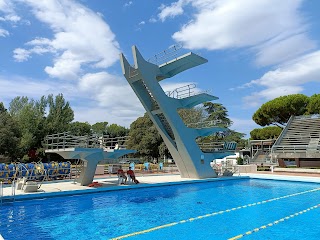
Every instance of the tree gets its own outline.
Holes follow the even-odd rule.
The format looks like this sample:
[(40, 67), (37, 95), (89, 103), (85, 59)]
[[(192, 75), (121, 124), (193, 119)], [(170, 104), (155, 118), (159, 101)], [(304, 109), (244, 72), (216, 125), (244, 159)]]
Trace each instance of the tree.
[(91, 126), (93, 133), (98, 134), (106, 134), (106, 130), (108, 123), (109, 122), (98, 122), (96, 123)]
[(120, 137), (128, 135), (129, 131), (128, 129), (122, 126), (115, 124), (111, 124), (111, 125), (106, 127), (106, 131), (107, 135), (108, 135), (113, 138), (116, 137)]
[(48, 98), (49, 112), (47, 118), (47, 126), (50, 134), (67, 131), (69, 127), (68, 125), (73, 121), (74, 117), (74, 113), (71, 107), (70, 106), (69, 102), (66, 102), (63, 96), (63, 93), (58, 95), (54, 98), (52, 94), (48, 96)]
[(307, 114), (319, 114), (320, 112), (320, 94), (316, 94), (312, 95), (309, 99), (309, 103), (307, 107)]
[(71, 134), (79, 136), (83, 136), (91, 134), (91, 125), (89, 123), (85, 122), (81, 122), (75, 121), (77, 122), (70, 122), (68, 130)]
[(138, 151), (137, 155), (156, 158), (159, 157), (159, 147), (163, 141), (161, 137), (153, 123), (147, 114), (142, 117), (140, 117), (131, 124), (129, 134), (129, 139), (127, 144), (129, 149), (134, 149)]
[(307, 110), (307, 106), (309, 102), (309, 98), (302, 94), (291, 94), (293, 95), (282, 96), (274, 99), (264, 104), (255, 112), (253, 116), (253, 120), (260, 126), (275, 125), (280, 127), (284, 127), (284, 126), (292, 115), (301, 115), (305, 114)]
[(258, 128), (251, 131), (250, 134), (252, 140), (259, 140), (274, 139), (279, 138), (277, 137), (281, 134), (282, 128), (280, 127), (274, 126), (271, 126), (263, 128)]
[(38, 102), (32, 99), (30, 100), (26, 97), (17, 97), (13, 99), (10, 103), (9, 111), (12, 117), (14, 118), (21, 133), (21, 136), (19, 146), (20, 154), (22, 155), (31, 149), (40, 147), (43, 139), (47, 132), (45, 121), (45, 110), (47, 103), (46, 97), (43, 96)]
[(183, 121), (185, 125), (192, 124), (190, 123), (195, 123), (203, 121), (203, 120), (206, 116), (203, 108), (201, 107), (193, 107), (195, 108), (187, 109), (179, 109), (178, 112), (179, 115)]
[(231, 126), (232, 125), (232, 121), (228, 118), (228, 112), (227, 110), (222, 104), (209, 102), (205, 102), (203, 105), (204, 109), (207, 113), (209, 116), (207, 117), (207, 121), (215, 121), (219, 122), (219, 126), (227, 127), (227, 128)]
[(13, 160), (16, 156), (17, 157), (20, 133), (17, 124), (5, 108), (3, 104), (4, 103), (0, 103), (0, 154), (7, 156), (9, 156)]

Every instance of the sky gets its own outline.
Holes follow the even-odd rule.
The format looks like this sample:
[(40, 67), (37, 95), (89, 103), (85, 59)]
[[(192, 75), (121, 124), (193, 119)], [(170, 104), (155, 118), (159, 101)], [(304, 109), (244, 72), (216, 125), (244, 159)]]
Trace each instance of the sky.
[(161, 82), (164, 91), (194, 83), (199, 91), (206, 91), (220, 98), (214, 102), (223, 104), (227, 109), (230, 118), (233, 122), (232, 129), (249, 135), (250, 131), (258, 127), (252, 120), (252, 115), (264, 103), (277, 97), (290, 94), (301, 93), (309, 96), (320, 93), (320, 50), (319, 46), (320, 28), (320, 2), (316, 0), (182, 0), (175, 1), (139, 0), (0, 0), (0, 101), (8, 107), (11, 100), (17, 96), (25, 96), (37, 100), (44, 95), (62, 93), (75, 112), (75, 121), (94, 123), (104, 121), (129, 127), (132, 122), (144, 114), (145, 110), (122, 74), (119, 57), (122, 52), (133, 65), (131, 46), (136, 45), (146, 60), (175, 45), (182, 45), (181, 55), (191, 51), (207, 59), (207, 63), (191, 69)]

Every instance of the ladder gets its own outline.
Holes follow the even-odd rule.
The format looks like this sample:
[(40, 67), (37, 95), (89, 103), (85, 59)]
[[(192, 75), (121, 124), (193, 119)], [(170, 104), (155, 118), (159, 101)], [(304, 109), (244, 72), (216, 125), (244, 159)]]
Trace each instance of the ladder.
[[(75, 172), (74, 180), (74, 184), (76, 184), (78, 179), (79, 179), (81, 171), (84, 165), (84, 161), (83, 161), (80, 159), (79, 158), (76, 162), (76, 165), (74, 171), (75, 171), (74, 174)], [(72, 172), (72, 171), (73, 170), (69, 171)]]
[(1, 205), (5, 203), (13, 203), (15, 200), (15, 182), (14, 180), (11, 184), (11, 195), (4, 195), (4, 190), (3, 183), (1, 180), (0, 185), (0, 205)]

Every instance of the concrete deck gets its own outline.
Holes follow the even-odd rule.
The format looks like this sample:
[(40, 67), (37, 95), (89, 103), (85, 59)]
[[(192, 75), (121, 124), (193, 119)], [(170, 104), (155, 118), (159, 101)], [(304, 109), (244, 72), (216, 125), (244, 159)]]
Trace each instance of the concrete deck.
[[(41, 186), (38, 192), (26, 193), (22, 190), (16, 190), (15, 194), (15, 199), (24, 199), (43, 198), (53, 196), (70, 195), (99, 192), (119, 190), (148, 187), (157, 186), (170, 185), (194, 182), (195, 181), (201, 182), (206, 181), (210, 181), (225, 180), (230, 179), (230, 177), (225, 177), (209, 179), (200, 179), (181, 178), (179, 174), (167, 174), (163, 175), (150, 175), (140, 176), (136, 178), (140, 181), (139, 185), (131, 182), (124, 185), (118, 185), (118, 177), (98, 178), (93, 179), (103, 185), (98, 187), (94, 187), (82, 186), (72, 180), (64, 180), (48, 182), (44, 182)], [(8, 198), (8, 197), (12, 196), (12, 189), (11, 185), (4, 186), (3, 193), (4, 197)], [(232, 176), (231, 179), (236, 179)]]

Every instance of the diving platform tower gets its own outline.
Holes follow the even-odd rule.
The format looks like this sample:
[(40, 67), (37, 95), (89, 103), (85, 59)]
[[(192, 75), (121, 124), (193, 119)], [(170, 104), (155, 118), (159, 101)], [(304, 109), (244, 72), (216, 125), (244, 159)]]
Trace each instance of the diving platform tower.
[[(199, 179), (217, 177), (217, 173), (211, 168), (210, 163), (212, 160), (221, 158), (233, 154), (237, 144), (224, 144), (222, 148), (207, 152), (202, 151), (196, 140), (199, 137), (227, 131), (228, 129), (216, 126), (212, 126), (208, 128), (198, 127), (193, 128), (186, 126), (178, 113), (178, 109), (188, 109), (205, 102), (219, 99), (206, 93), (194, 94), (187, 90), (187, 94), (179, 94), (179, 91), (175, 91), (168, 95), (163, 90), (159, 82), (165, 79), (170, 78), (184, 71), (207, 62), (205, 58), (191, 52), (180, 56), (176, 56), (172, 59), (160, 64), (145, 60), (135, 45), (132, 48), (134, 62), (134, 66), (131, 66), (123, 54), (120, 54), (120, 58), (123, 74), (139, 99), (161, 135), (177, 166), (182, 177)], [(171, 58), (173, 54), (170, 53)]]

